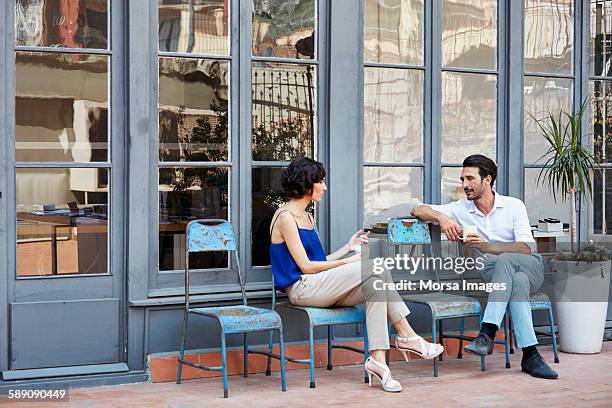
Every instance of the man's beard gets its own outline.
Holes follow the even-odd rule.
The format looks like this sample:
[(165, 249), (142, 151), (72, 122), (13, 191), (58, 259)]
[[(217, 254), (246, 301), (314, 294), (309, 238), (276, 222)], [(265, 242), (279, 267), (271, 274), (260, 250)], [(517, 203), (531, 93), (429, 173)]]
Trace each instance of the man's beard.
[(472, 196), (469, 196), (467, 192), (464, 189), (464, 191), (466, 194), (467, 199), (470, 201), (474, 201), (480, 199), (484, 190), (483, 184), (481, 182), (481, 188), (479, 193), (477, 195), (475, 190), (472, 190)]

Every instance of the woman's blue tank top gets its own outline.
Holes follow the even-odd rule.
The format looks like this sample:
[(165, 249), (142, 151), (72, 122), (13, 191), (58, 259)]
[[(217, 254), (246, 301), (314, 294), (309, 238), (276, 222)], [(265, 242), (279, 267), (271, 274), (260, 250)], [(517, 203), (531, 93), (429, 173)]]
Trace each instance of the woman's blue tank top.
[[(285, 242), (280, 243), (270, 243), (270, 256), (273, 276), (275, 281), (275, 289), (283, 291), (301, 278), (302, 273), (292, 256)], [(318, 234), (315, 229), (303, 229), (298, 226), (299, 235), (303, 246), (310, 261), (326, 261), (326, 256), (320, 240)], [(271, 228), (273, 228), (274, 222)]]

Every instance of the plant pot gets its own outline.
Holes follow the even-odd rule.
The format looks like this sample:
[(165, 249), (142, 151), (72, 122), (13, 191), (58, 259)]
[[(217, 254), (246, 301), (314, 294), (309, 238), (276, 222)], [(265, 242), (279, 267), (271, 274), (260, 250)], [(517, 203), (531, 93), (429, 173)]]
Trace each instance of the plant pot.
[(607, 313), (610, 281), (610, 271), (611, 261), (589, 263), (572, 261), (553, 261), (553, 286), (555, 311), (559, 334), (559, 346), (561, 351), (569, 353), (591, 354), (601, 352)]

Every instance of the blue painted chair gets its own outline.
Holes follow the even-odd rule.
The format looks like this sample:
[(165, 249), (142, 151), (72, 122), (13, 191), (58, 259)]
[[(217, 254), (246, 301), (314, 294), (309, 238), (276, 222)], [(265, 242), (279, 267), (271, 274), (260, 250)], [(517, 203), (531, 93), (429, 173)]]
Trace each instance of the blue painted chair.
[[(552, 303), (547, 295), (542, 292), (537, 292), (530, 295), (530, 305), (532, 311), (541, 310), (545, 310), (548, 316), (550, 329), (550, 336), (552, 340), (554, 359), (554, 363), (559, 363), (558, 351), (555, 330), (555, 324), (552, 307)], [(510, 313), (507, 313), (509, 324), (508, 340), (510, 347), (510, 354), (514, 354), (514, 347), (512, 325), (512, 321)]]
[[(464, 335), (464, 321), (466, 317), (477, 317), (480, 325), (482, 321), (482, 307), (477, 299), (461, 295), (445, 293), (441, 291), (430, 293), (406, 294), (401, 296), (405, 302), (419, 304), (429, 307), (432, 317), (432, 342), (435, 342), (437, 337), (440, 344), (444, 345), (444, 338), (455, 338), (460, 340), (458, 358), (462, 358), (463, 341), (476, 339), (473, 337)], [(387, 231), (387, 256), (395, 256), (395, 250), (405, 245), (410, 247), (410, 256), (415, 256), (416, 248), (420, 246), (428, 257), (433, 257), (432, 241), (428, 226), (417, 218), (410, 217), (394, 218), (389, 220)], [(443, 327), (443, 320), (460, 318), (460, 335), (444, 334)], [(438, 377), (438, 360), (443, 361), (442, 353), (438, 359), (433, 359), (434, 371), (434, 376)], [(506, 366), (509, 367), (509, 355), (507, 342), (496, 341), (496, 343), (505, 344)], [(481, 370), (485, 371), (485, 358), (481, 356)], [(440, 282), (437, 269), (435, 272), (436, 282)], [(503, 328), (506, 332), (506, 324)]]
[[(228, 398), (228, 389), (226, 349), (226, 336), (230, 334), (243, 334), (244, 346), (244, 377), (248, 376), (248, 353), (265, 355), (269, 358), (275, 358), (280, 360), (281, 372), (281, 389), (286, 392), (284, 347), (282, 322), (280, 316), (273, 310), (248, 306), (244, 278), (241, 271), (237, 254), (236, 240), (231, 224), (225, 220), (208, 219), (190, 221), (186, 228), (185, 279), (185, 306), (180, 351), (178, 362), (177, 385), (181, 380), (182, 365), (185, 364), (199, 369), (223, 372), (224, 397)], [(189, 301), (189, 254), (193, 252), (209, 252), (211, 251), (226, 251), (234, 255), (237, 270), (242, 294), (242, 305), (230, 306), (191, 308)], [(216, 319), (220, 325), (222, 362), (221, 366), (206, 366), (188, 361), (184, 359), (188, 320), (190, 315), (204, 316)], [(250, 350), (247, 341), (247, 333), (269, 331), (271, 340), (275, 330), (279, 332), (280, 355), (272, 354), (272, 341), (267, 351), (259, 350)]]
[[(332, 350), (335, 348), (340, 348), (363, 354), (364, 354), (364, 362), (369, 357), (368, 348), (367, 333), (365, 321), (365, 312), (362, 305), (346, 307), (323, 308), (298, 306), (288, 303), (278, 303), (277, 306), (305, 313), (309, 323), (309, 359), (297, 359), (289, 357), (284, 357), (289, 361), (296, 363), (309, 365), (310, 371), (310, 388), (315, 388), (315, 373), (314, 336), (314, 327), (327, 326), (327, 370), (333, 370), (332, 357)], [(360, 349), (342, 344), (334, 344), (333, 326), (346, 324), (363, 324), (363, 330), (364, 348)], [(369, 378), (365, 372), (363, 380), (367, 383)], [(270, 358), (268, 358), (268, 372), (270, 367)], [(275, 293), (273, 296), (273, 302), (275, 305)], [(271, 344), (272, 338), (269, 339)], [(274, 285), (274, 278), (272, 278)]]

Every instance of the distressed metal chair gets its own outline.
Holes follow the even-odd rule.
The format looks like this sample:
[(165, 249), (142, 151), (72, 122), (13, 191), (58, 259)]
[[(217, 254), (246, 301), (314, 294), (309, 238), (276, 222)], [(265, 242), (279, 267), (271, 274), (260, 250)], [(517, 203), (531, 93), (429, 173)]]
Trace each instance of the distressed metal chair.
[[(554, 363), (559, 363), (558, 350), (555, 331), (555, 324), (552, 307), (552, 303), (547, 295), (542, 292), (537, 292), (530, 295), (529, 301), (532, 311), (540, 310), (544, 310), (547, 312), (550, 329), (550, 336), (552, 340), (554, 359)], [(513, 342), (512, 319), (508, 310), (507, 315), (509, 324), (508, 325), (509, 329), (508, 334), (509, 339), (508, 340), (510, 347), (510, 354), (514, 354), (515, 338)]]
[[(314, 336), (314, 327), (327, 326), (327, 370), (333, 370), (332, 355), (333, 348), (344, 349), (359, 353), (364, 354), (364, 362), (369, 356), (368, 350), (367, 331), (365, 321), (365, 312), (362, 305), (345, 307), (322, 308), (299, 306), (288, 303), (280, 303), (276, 304), (275, 298), (276, 294), (274, 292), (273, 297), (273, 302), (278, 307), (284, 307), (288, 309), (305, 313), (309, 324), (309, 359), (297, 359), (289, 357), (285, 357), (286, 360), (296, 363), (309, 365), (310, 371), (310, 388), (315, 388), (315, 373)], [(363, 324), (363, 336), (364, 348), (362, 349), (341, 344), (334, 344), (333, 327), (337, 325), (345, 325), (348, 324)], [(369, 378), (365, 372), (363, 380), (367, 383)], [(269, 373), (271, 361), (269, 356), (268, 361), (268, 371)], [(270, 345), (273, 339), (270, 336)], [(272, 277), (273, 284), (274, 286), (274, 278)]]
[[(405, 294), (401, 296), (405, 302), (419, 304), (429, 307), (432, 317), (432, 342), (435, 342), (437, 337), (440, 344), (444, 345), (444, 338), (451, 338), (460, 339), (458, 358), (462, 358), (463, 340), (475, 340), (475, 337), (464, 335), (464, 321), (466, 317), (477, 317), (480, 325), (482, 321), (482, 308), (478, 300), (467, 296), (445, 293), (441, 290), (436, 292), (412, 294)], [(428, 226), (417, 218), (410, 217), (394, 218), (389, 220), (387, 231), (387, 256), (395, 256), (395, 250), (405, 245), (410, 246), (410, 256), (415, 256), (416, 248), (420, 246), (428, 257), (433, 257), (432, 241)], [(444, 334), (443, 327), (443, 320), (460, 318), (460, 335)], [(438, 362), (443, 360), (442, 353), (437, 359), (433, 358), (434, 376), (438, 377)], [(509, 368), (508, 342), (495, 341), (496, 343), (505, 345), (506, 365)], [(485, 358), (481, 356), (481, 370), (485, 371)], [(438, 271), (434, 268), (436, 282), (440, 282)], [(504, 323), (504, 332), (507, 327)]]
[[(270, 358), (280, 359), (282, 391), (286, 391), (284, 347), (282, 320), (276, 311), (267, 309), (248, 306), (244, 278), (241, 271), (237, 254), (236, 239), (231, 225), (227, 220), (209, 219), (204, 220), (196, 220), (189, 222), (186, 228), (185, 267), (185, 306), (176, 384), (181, 382), (182, 365), (185, 364), (200, 369), (212, 371), (221, 371), (223, 375), (224, 398), (228, 398), (228, 389), (226, 349), (226, 336), (230, 334), (243, 334), (244, 360), (244, 377), (248, 376), (248, 357), (249, 353), (266, 355)], [(189, 296), (189, 254), (193, 252), (209, 252), (212, 251), (226, 251), (234, 255), (242, 294), (242, 305), (213, 307), (190, 307)], [(191, 314), (216, 319), (220, 325), (222, 366), (206, 366), (188, 361), (184, 359), (188, 320)], [(280, 355), (273, 354), (271, 341), (267, 351), (259, 350), (250, 350), (247, 341), (247, 333), (269, 331), (271, 338), (275, 330), (279, 332)]]

